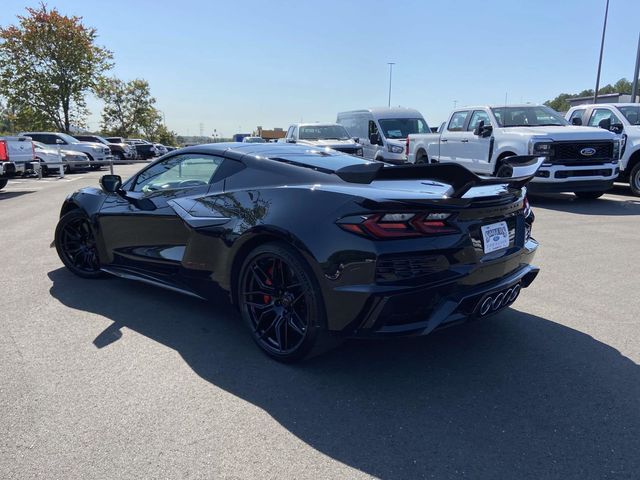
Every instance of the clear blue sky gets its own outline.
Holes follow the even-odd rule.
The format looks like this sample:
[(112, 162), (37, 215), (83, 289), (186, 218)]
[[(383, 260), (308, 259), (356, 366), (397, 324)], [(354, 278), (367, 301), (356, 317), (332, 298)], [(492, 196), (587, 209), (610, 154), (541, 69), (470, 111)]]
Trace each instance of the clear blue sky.
[[(200, 122), (209, 135), (214, 128), (226, 135), (254, 129), (258, 125), (269, 128), (299, 121), (334, 121), (337, 111), (387, 104), (388, 62), (395, 61), (392, 104), (418, 108), (433, 126), (443, 120), (454, 104), (503, 103), (507, 92), (509, 102), (541, 102), (563, 91), (571, 92), (594, 87), (605, 0), (550, 0), (368, 1), (344, 0), (304, 1), (128, 0), (94, 1), (60, 0), (47, 2), (64, 13), (84, 16), (86, 24), (98, 28), (99, 42), (114, 52), (116, 65), (112, 73), (123, 79), (146, 78), (170, 128), (182, 134), (198, 134)], [(601, 84), (632, 77), (640, 24), (640, 0), (611, 0)], [(36, 1), (2, 0), (0, 23), (7, 24)], [(98, 128), (100, 104), (92, 100), (89, 127)]]

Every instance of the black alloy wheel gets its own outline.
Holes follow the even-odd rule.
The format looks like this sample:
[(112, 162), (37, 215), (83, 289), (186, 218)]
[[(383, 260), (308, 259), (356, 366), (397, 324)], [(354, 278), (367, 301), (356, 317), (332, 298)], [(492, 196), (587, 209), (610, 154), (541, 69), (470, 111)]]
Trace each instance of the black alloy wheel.
[(285, 362), (291, 362), (305, 358), (318, 344), (319, 325), (323, 322), (324, 309), (320, 295), (309, 269), (299, 254), (286, 246), (276, 243), (270, 243), (259, 247), (250, 254), (244, 262), (240, 272), (238, 295), (238, 302), (243, 318), (250, 328), (254, 340), (262, 350), (274, 359)]
[(81, 210), (73, 210), (62, 217), (57, 225), (55, 233), (55, 244), (57, 252), (64, 265), (75, 274), (84, 278), (98, 278), (104, 276), (103, 272), (100, 269), (99, 261), (95, 238), (89, 219)]

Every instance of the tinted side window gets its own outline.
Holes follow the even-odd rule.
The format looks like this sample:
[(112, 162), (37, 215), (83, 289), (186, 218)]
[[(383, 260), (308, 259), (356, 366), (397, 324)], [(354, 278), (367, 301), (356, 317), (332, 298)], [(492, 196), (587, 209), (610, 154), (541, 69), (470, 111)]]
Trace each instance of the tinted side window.
[(221, 157), (203, 154), (184, 154), (171, 157), (144, 170), (137, 178), (132, 191), (148, 192), (184, 188), (191, 188), (196, 186), (209, 184), (216, 171), (223, 161)]
[(448, 125), (447, 130), (450, 131), (462, 131), (467, 117), (469, 113), (468, 111), (462, 111), (458, 112), (455, 112), (452, 116)]
[(489, 115), (485, 111), (481, 110), (477, 110), (472, 113), (470, 121), (466, 131), (474, 131), (480, 122), (480, 121), (484, 121), (484, 125), (487, 126), (491, 125)]
[(590, 119), (588, 125), (591, 126), (599, 126), (599, 122), (606, 119), (610, 119), (612, 124), (621, 123), (617, 117), (613, 113), (611, 110), (603, 108), (598, 108), (593, 111)]
[(369, 137), (374, 134), (378, 134), (378, 129), (376, 123), (372, 120), (371, 119), (368, 123), (368, 135)]
[(582, 119), (582, 117), (586, 110), (584, 109), (575, 109), (571, 114), (568, 120), (570, 124), (574, 118), (578, 118)]

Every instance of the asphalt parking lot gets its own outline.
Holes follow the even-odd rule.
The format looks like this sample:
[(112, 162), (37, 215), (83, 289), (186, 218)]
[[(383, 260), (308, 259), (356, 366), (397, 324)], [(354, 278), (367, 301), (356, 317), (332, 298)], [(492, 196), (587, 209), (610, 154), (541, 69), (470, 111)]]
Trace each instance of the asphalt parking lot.
[[(350, 341), (334, 351), (293, 367), (268, 360), (254, 345), (236, 313), (226, 302), (208, 303), (121, 279), (82, 280), (67, 272), (50, 246), (61, 202), (68, 192), (97, 182), (100, 172), (69, 175), (65, 179), (17, 180), (0, 192), (0, 248), (3, 254), (0, 281), (0, 478), (179, 478), (212, 479), (260, 478), (335, 479), (341, 478), (628, 479), (640, 477), (640, 301), (638, 233), (640, 229), (640, 200), (620, 186), (598, 201), (578, 201), (571, 194), (531, 199), (537, 218), (533, 235), (542, 243), (536, 261), (543, 271), (512, 307), (490, 319), (446, 330), (424, 338), (372, 342)], [(118, 166), (115, 172), (126, 178), (140, 166)]]

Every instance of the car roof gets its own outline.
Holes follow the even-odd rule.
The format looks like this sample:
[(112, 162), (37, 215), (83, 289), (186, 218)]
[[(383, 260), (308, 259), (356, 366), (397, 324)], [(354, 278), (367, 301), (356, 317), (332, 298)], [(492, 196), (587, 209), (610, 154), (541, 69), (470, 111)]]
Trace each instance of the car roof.
[(334, 122), (312, 122), (308, 123), (295, 123), (291, 125), (294, 126), (301, 127), (310, 126), (338, 126), (343, 127), (342, 125)]
[(422, 117), (422, 114), (416, 109), (404, 107), (374, 107), (372, 108), (368, 108), (356, 110), (340, 112), (338, 115), (364, 113), (369, 113), (378, 118), (411, 118)]
[(640, 107), (640, 104), (636, 103), (624, 102), (626, 103), (600, 103), (595, 104), (593, 103), (577, 105), (570, 108), (572, 109), (580, 108), (599, 107), (604, 107), (608, 108), (617, 107)]

